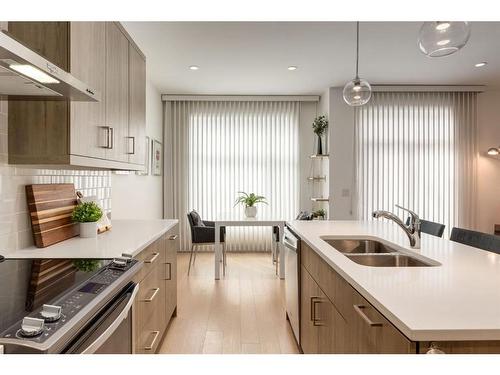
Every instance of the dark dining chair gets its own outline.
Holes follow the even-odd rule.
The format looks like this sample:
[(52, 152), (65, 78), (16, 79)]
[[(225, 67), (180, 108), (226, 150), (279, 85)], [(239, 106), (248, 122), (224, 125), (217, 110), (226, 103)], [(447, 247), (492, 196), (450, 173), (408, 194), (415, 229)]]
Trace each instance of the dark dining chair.
[[(281, 240), (281, 238), (278, 226), (273, 226), (273, 240), (272, 257), (272, 261), (274, 265), (275, 263), (276, 269), (276, 275), (278, 275), (279, 259), (279, 248), (278, 244)], [(296, 216), (296, 220), (313, 220), (313, 214), (307, 211), (301, 211), (297, 217)]]
[[(442, 237), (444, 232), (445, 226), (446, 225), (430, 221), (420, 219), (421, 227), (421, 232), (424, 233), (439, 237)], [(410, 225), (410, 217), (408, 217), (406, 221), (406, 225)]]
[[(192, 243), (191, 248), (191, 252), (189, 261), (188, 274), (189, 276), (191, 265), (195, 265), (196, 255), (198, 251), (198, 246), (205, 245), (215, 245), (215, 223), (211, 221), (202, 220), (199, 214), (194, 210), (193, 210), (187, 214), (191, 232), (191, 239)], [(222, 245), (223, 260), (222, 258), (223, 268), (223, 275), (225, 275), (226, 267), (226, 245), (225, 240), (226, 228), (221, 226), (220, 231), (220, 242)]]
[(452, 230), (450, 238), (451, 241), (457, 242), (474, 247), (484, 250), (500, 254), (500, 236), (454, 227)]

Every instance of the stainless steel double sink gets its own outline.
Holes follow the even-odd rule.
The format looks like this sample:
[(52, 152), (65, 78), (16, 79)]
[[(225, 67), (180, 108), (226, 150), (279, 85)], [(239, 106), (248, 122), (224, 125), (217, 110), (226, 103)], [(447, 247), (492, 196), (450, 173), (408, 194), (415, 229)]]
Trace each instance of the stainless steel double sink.
[(439, 265), (427, 262), (413, 256), (404, 253), (381, 242), (369, 239), (322, 239), (338, 251), (345, 255), (350, 260), (361, 265), (375, 267), (426, 267)]

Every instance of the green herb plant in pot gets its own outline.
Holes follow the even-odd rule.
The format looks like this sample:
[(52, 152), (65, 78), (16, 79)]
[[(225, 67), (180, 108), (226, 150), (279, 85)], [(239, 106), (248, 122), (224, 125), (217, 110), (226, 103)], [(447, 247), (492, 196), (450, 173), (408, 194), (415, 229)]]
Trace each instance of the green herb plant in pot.
[(323, 154), (323, 144), (322, 146), (323, 141), (322, 139), (324, 135), (325, 135), (328, 128), (328, 121), (325, 115), (323, 115), (315, 118), (312, 125), (313, 129), (313, 131), (317, 136), (317, 149), (316, 154), (321, 155)]
[(235, 206), (240, 204), (245, 206), (245, 214), (247, 218), (252, 218), (256, 217), (257, 213), (257, 209), (256, 204), (261, 203), (267, 204), (265, 197), (257, 195), (253, 193), (248, 194), (244, 192), (237, 192), (241, 195), (236, 199)]
[(85, 202), (77, 205), (74, 210), (72, 214), (72, 220), (79, 223), (80, 229), (80, 237), (86, 238), (90, 238), (97, 237), (97, 224), (98, 220), (102, 217), (103, 213), (100, 207), (94, 202)]

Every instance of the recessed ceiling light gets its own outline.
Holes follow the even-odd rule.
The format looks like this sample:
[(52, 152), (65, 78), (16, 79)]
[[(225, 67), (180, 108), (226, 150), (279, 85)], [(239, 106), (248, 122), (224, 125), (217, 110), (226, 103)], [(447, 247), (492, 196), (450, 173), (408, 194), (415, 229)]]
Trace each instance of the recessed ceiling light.
[(481, 62), (476, 64), (475, 63), (475, 67), (483, 67), (487, 65), (489, 63), (485, 62)]
[(450, 23), (448, 22), (439, 22), (436, 26), (436, 30), (443, 31), (449, 28), (450, 27)]
[(297, 66), (289, 66), (288, 69), (290, 71), (294, 71), (298, 69)]
[(441, 40), (436, 43), (437, 45), (442, 46), (446, 45), (450, 43), (450, 40), (448, 39), (443, 39), (445, 40)]
[(199, 66), (193, 65), (191, 66), (189, 66), (190, 71), (191, 70), (195, 70), (193, 71), (198, 70), (199, 70)]

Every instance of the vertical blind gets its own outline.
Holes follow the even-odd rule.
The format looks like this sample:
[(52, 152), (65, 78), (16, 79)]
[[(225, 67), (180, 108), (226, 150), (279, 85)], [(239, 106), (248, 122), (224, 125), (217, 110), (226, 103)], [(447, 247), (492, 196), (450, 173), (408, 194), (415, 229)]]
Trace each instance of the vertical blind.
[(357, 194), (358, 216), (362, 219), (370, 219), (372, 211), (379, 209), (395, 211), (394, 203), (416, 211), (422, 219), (438, 222), (446, 225), (446, 234), (450, 232), (453, 225), (468, 228), (474, 226), (476, 214), (474, 200), (476, 185), (475, 179), (476, 163), (476, 94), (467, 92), (399, 93), (373, 93), (372, 100), (365, 106), (357, 108), (355, 113), (356, 133), (356, 142), (355, 153), (357, 169)]
[[(172, 101), (167, 114), (172, 131), (174, 216), (180, 219), (181, 237), (181, 249), (188, 250), (190, 246), (189, 226), (186, 217), (188, 211), (195, 209), (207, 220), (221, 216), (239, 219), (243, 214), (243, 207), (233, 205), (239, 191), (252, 192), (266, 197), (269, 205), (258, 205), (259, 217), (293, 218), (297, 211), (299, 195), (298, 146), (299, 102), (234, 101)], [(271, 228), (227, 228), (227, 250), (246, 251), (265, 251), (271, 248)]]

